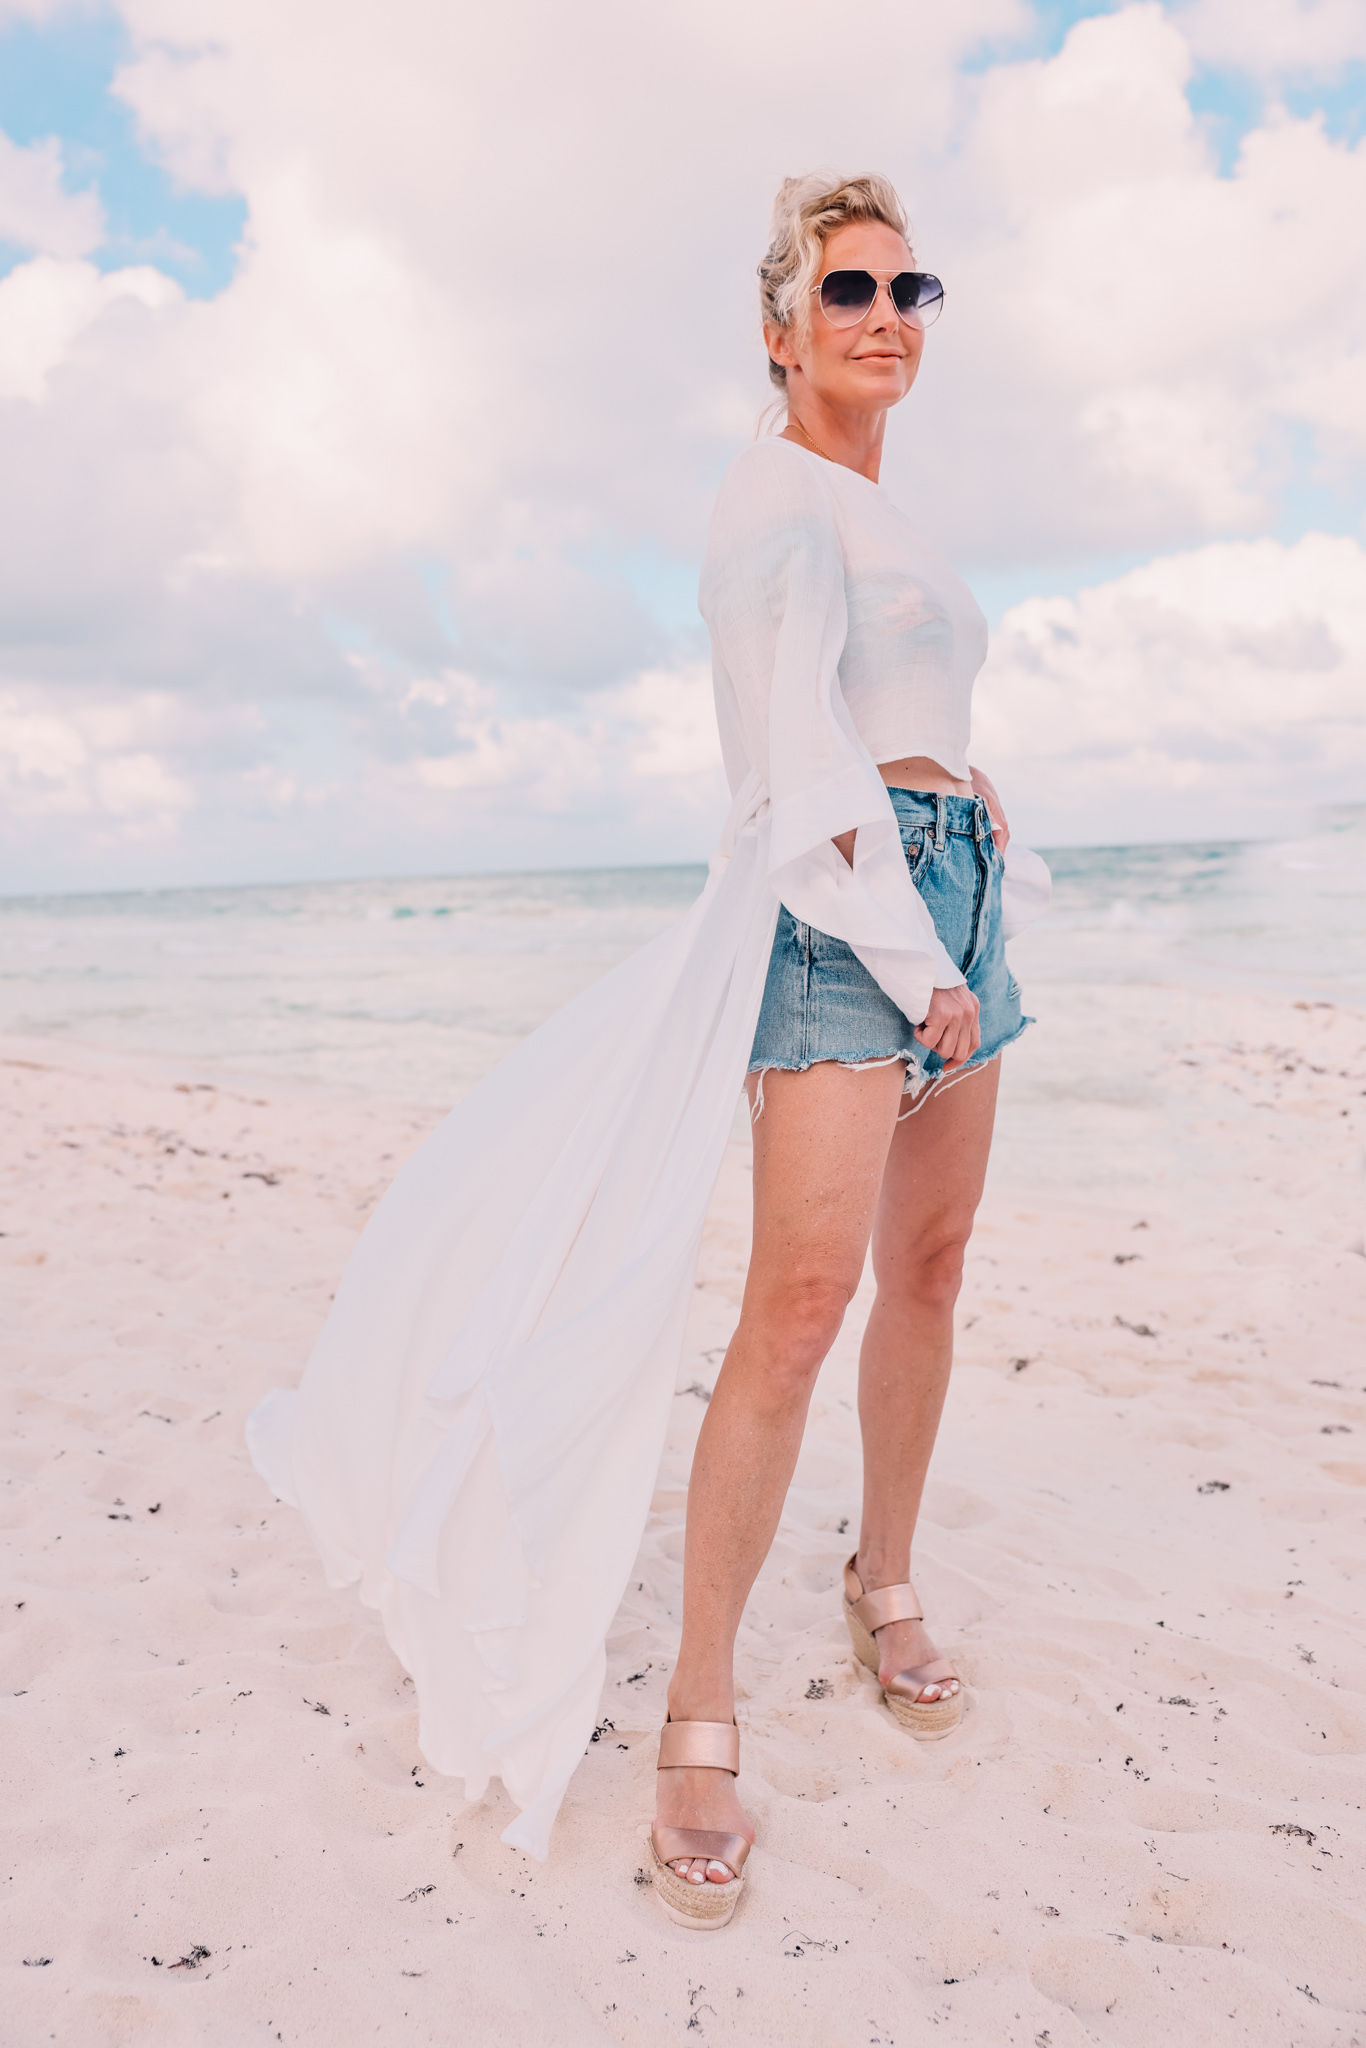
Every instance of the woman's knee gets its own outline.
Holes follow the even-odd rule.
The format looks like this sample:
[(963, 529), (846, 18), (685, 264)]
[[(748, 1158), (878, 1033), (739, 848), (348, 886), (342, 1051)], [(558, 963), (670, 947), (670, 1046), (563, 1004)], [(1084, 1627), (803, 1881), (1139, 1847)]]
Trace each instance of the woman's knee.
[(776, 1393), (806, 1394), (840, 1329), (853, 1289), (837, 1281), (811, 1279), (795, 1281), (766, 1290), (764, 1298), (747, 1306), (747, 1318), (752, 1322), (750, 1348), (761, 1360), (765, 1380)]
[(877, 1273), (879, 1292), (885, 1299), (919, 1309), (952, 1310), (961, 1290), (965, 1254), (969, 1231), (952, 1231), (900, 1253), (888, 1274)]

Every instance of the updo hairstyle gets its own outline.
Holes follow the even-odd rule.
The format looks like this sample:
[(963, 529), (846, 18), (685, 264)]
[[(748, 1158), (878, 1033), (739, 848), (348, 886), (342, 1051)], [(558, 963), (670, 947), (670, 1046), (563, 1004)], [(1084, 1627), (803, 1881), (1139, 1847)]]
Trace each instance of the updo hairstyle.
[[(909, 223), (896, 191), (886, 178), (873, 174), (841, 180), (827, 171), (784, 180), (774, 203), (770, 245), (758, 268), (763, 321), (802, 336), (808, 331), (810, 291), (819, 273), (825, 241), (840, 228), (857, 221), (881, 221), (909, 240)], [(769, 377), (780, 392), (786, 392), (787, 368), (769, 358)]]

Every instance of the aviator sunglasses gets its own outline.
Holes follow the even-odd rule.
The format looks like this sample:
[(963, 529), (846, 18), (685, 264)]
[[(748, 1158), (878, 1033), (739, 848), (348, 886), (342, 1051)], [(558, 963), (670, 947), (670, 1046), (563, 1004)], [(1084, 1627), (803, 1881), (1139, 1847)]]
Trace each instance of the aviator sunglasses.
[(907, 324), (929, 327), (943, 308), (943, 287), (940, 279), (929, 273), (910, 271), (880, 277), (865, 269), (842, 269), (829, 272), (811, 289), (812, 295), (819, 294), (820, 309), (830, 323), (839, 328), (853, 327), (864, 319), (872, 309), (881, 285), (885, 283), (898, 318)]

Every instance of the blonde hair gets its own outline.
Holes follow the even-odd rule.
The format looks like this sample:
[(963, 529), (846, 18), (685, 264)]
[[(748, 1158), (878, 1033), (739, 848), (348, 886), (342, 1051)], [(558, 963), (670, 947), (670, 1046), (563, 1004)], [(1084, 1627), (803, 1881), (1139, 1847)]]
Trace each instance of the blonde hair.
[[(840, 228), (855, 221), (881, 221), (909, 240), (909, 221), (891, 181), (875, 173), (842, 180), (831, 172), (815, 172), (783, 181), (774, 202), (770, 244), (758, 268), (763, 322), (804, 335), (809, 323), (809, 294), (819, 273), (825, 241)], [(769, 376), (780, 391), (786, 392), (786, 367), (769, 359)]]

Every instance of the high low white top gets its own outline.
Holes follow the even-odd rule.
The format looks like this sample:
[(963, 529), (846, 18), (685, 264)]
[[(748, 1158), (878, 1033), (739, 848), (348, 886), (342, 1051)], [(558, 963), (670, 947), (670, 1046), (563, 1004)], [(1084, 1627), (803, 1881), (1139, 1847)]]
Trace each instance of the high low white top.
[[(702, 1227), (748, 1065), (780, 902), (817, 929), (845, 939), (910, 1019), (922, 1019), (936, 981), (960, 981), (910, 880), (891, 803), (848, 692), (880, 756), (925, 752), (962, 772), (968, 683), (981, 655), (981, 623), (962, 587), (876, 487), (783, 443), (746, 449), (725, 480), (709, 540), (702, 598), (715, 646), (718, 711), (733, 800), (705, 889), (684, 918), (547, 1022), (478, 1083), (400, 1172), (361, 1236), (298, 1390), (268, 1393), (247, 1422), (252, 1458), (275, 1492), (303, 1510), (333, 1585), (355, 1584), (416, 1684), (421, 1753), (475, 1798), (497, 1774), (520, 1811), (503, 1838), (538, 1857), (599, 1712), (606, 1639), (638, 1550), (674, 1394)], [(1047, 869), (1012, 841), (1006, 860), (1006, 937), (1047, 903)], [(830, 842), (855, 830), (852, 867)]]
[(881, 487), (857, 472), (777, 438), (756, 442), (731, 464), (714, 511), (700, 600), (711, 630), (721, 740), (734, 784), (738, 759), (761, 760), (768, 749), (768, 684), (775, 620), (788, 614), (788, 577), (801, 576), (813, 625), (822, 610), (839, 645), (839, 689), (860, 739), (876, 764), (923, 754), (966, 781), (972, 686), (987, 653), (987, 624), (967, 585)]
[[(910, 878), (876, 763), (925, 754), (966, 780), (971, 689), (986, 652), (986, 622), (965, 584), (878, 484), (777, 437), (755, 442), (730, 465), (714, 509), (701, 579), (700, 604), (710, 630), (720, 739), (732, 791), (753, 768), (765, 776), (774, 806), (781, 900), (798, 919), (845, 940), (912, 1021), (924, 1019), (932, 988), (963, 982)], [(851, 869), (830, 839), (854, 822), (864, 827)], [(849, 813), (843, 829), (831, 825), (817, 787), (824, 781), (829, 802)]]

